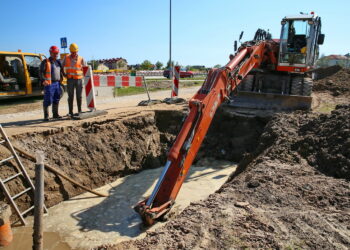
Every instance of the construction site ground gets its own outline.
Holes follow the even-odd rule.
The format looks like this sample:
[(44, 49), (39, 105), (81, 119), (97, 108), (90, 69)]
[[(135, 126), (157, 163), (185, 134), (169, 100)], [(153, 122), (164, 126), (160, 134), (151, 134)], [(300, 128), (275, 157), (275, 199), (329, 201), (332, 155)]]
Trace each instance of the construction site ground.
[[(141, 219), (132, 208), (138, 202), (141, 197), (145, 198), (150, 195), (161, 172), (161, 168), (148, 169), (136, 174), (120, 178), (115, 181), (97, 189), (97, 191), (106, 193), (110, 196), (105, 198), (86, 193), (77, 196), (69, 200), (63, 202), (49, 209), (49, 215), (45, 217), (44, 231), (47, 235), (48, 240), (52, 240), (52, 237), (59, 237), (55, 245), (48, 248), (57, 250), (68, 249), (87, 249), (105, 244), (111, 244), (136, 238), (143, 238), (147, 232), (140, 226), (142, 223)], [(191, 170), (189, 176), (182, 189), (178, 197), (174, 210), (179, 213), (192, 202), (201, 200), (206, 198), (225, 183), (232, 172), (236, 169), (236, 165), (230, 162), (220, 161), (213, 162), (203, 161), (198, 166), (194, 166)], [(20, 249), (24, 246), (32, 245), (32, 222), (33, 218), (29, 218), (30, 222), (29, 226), (14, 229), (15, 234), (17, 235), (10, 249)], [(165, 223), (158, 223), (148, 231), (155, 231)]]
[[(92, 198), (81, 190), (68, 182), (49, 172), (45, 173), (45, 202), (52, 212), (47, 220), (54, 224), (54, 214), (61, 209), (69, 218), (67, 222), (80, 232), (65, 242), (69, 229), (65, 229), (63, 217), (57, 221), (58, 232), (53, 237), (67, 248), (88, 248), (84, 237), (94, 232), (105, 234), (106, 239), (89, 246), (101, 249), (227, 249), (231, 248), (316, 249), (348, 249), (350, 245), (350, 109), (349, 92), (350, 78), (345, 71), (335, 79), (343, 79), (340, 84), (346, 88), (336, 89), (336, 95), (331, 87), (339, 84), (333, 79), (336, 75), (329, 76), (315, 83), (315, 89), (319, 89), (317, 83), (327, 86), (313, 93), (313, 110), (282, 113), (264, 117), (249, 117), (237, 116), (229, 107), (221, 106), (218, 111), (194, 163), (193, 173), (199, 175), (203, 174), (205, 183), (214, 183), (216, 175), (221, 182), (230, 175), (227, 181), (204, 193), (183, 206), (183, 211), (175, 214), (167, 221), (141, 233), (131, 233), (137, 240), (106, 235), (123, 232), (115, 228), (133, 213), (132, 205), (149, 191), (166, 159), (166, 155), (181, 127), (181, 122), (187, 111), (187, 104), (167, 105), (163, 104), (147, 107), (136, 107), (137, 102), (147, 99), (145, 94), (113, 98), (100, 97), (99, 109), (108, 110), (107, 115), (79, 121), (68, 119), (43, 123), (41, 108), (32, 111), (0, 115), (0, 120), (15, 145), (33, 153), (38, 150), (44, 150), (49, 164), (90, 188), (99, 188), (109, 184), (110, 198)], [(142, 174), (148, 176), (143, 178), (147, 185), (139, 187), (141, 193), (123, 192), (130, 199), (122, 210), (127, 210), (124, 216), (118, 213), (118, 221), (113, 221), (110, 214), (103, 214), (100, 209), (101, 204), (117, 207), (125, 197), (121, 197), (115, 183), (119, 181), (122, 185)], [(69, 215), (64, 204), (73, 204), (81, 199), (84, 205), (79, 213), (73, 208)], [(189, 99), (199, 86), (181, 89), (180, 96)], [(169, 96), (169, 90), (151, 93), (152, 99), (162, 99)], [(9, 164), (2, 169), (2, 178), (13, 174), (13, 166)], [(21, 209), (25, 209), (30, 199), (27, 195), (18, 200)], [(30, 174), (34, 177), (34, 166), (30, 161), (22, 159)], [(222, 168), (222, 174), (213, 167), (224, 161), (233, 169)], [(15, 180), (10, 187), (12, 192), (19, 192), (22, 184)], [(184, 188), (181, 195), (187, 196), (198, 192)], [(61, 113), (66, 113), (67, 107), (63, 104)], [(209, 171), (217, 171), (213, 175), (205, 174)], [(231, 167), (238, 162), (237, 171)], [(99, 220), (105, 227), (98, 228)], [(132, 183), (130, 189), (137, 192)], [(7, 153), (0, 151), (3, 158)], [(191, 175), (186, 184), (191, 183)]]

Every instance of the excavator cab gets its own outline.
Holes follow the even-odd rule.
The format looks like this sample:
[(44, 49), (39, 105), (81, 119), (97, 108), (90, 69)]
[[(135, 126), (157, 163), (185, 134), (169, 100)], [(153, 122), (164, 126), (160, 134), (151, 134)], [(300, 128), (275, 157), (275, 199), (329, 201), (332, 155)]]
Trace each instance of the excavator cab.
[[(232, 100), (229, 105), (235, 109), (237, 113), (247, 114), (266, 113), (273, 113), (277, 111), (306, 110), (310, 109), (312, 105), (312, 100), (311, 96), (313, 82), (312, 84), (311, 72), (318, 58), (319, 52), (319, 45), (323, 44), (325, 35), (321, 33), (321, 18), (312, 12), (309, 14), (303, 14), (284, 17), (281, 22), (282, 27), (281, 30), (280, 39), (271, 39), (266, 36), (262, 39), (256, 39), (257, 34), (252, 41), (246, 42), (246, 44), (256, 44), (263, 41), (269, 41), (273, 44), (273, 51), (266, 51), (266, 55), (273, 53), (277, 61), (262, 64), (257, 68), (255, 68), (247, 75), (238, 88), (238, 93), (232, 96)], [(261, 34), (263, 32), (259, 29), (257, 33)]]
[(304, 72), (313, 67), (319, 55), (319, 45), (324, 43), (324, 34), (321, 34), (321, 18), (313, 13), (310, 14), (304, 14), (292, 16), (287, 16), (281, 20), (282, 26), (280, 40), (279, 60), (277, 70), (281, 71), (298, 72)]

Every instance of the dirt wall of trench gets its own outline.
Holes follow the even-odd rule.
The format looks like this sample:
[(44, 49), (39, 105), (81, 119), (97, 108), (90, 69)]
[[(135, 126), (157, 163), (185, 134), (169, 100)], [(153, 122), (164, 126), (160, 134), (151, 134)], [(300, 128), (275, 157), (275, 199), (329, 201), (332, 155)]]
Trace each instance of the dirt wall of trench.
[[(160, 167), (165, 160), (166, 154), (176, 131), (181, 129), (176, 121), (182, 119), (183, 112), (170, 112), (166, 115), (173, 125), (165, 128), (160, 121), (162, 114), (158, 117), (156, 112), (148, 112), (150, 113), (137, 115), (133, 117), (121, 120), (107, 120), (83, 123), (80, 127), (68, 127), (36, 133), (21, 134), (11, 138), (13, 144), (33, 154), (40, 150), (46, 154), (46, 162), (51, 166), (61, 171), (75, 180), (90, 188), (96, 188), (113, 181), (120, 177), (137, 172), (143, 169)], [(83, 192), (80, 188), (75, 187), (70, 183), (49, 172), (45, 172), (45, 203), (49, 207)], [(8, 184), (11, 194), (17, 193), (24, 189), (21, 180), (17, 178)], [(1, 177), (5, 178), (14, 174), (14, 165), (9, 163), (2, 166)], [(21, 211), (28, 207), (31, 202), (31, 197), (24, 195), (17, 200)], [(30, 176), (34, 178), (34, 164), (26, 159), (21, 159)], [(2, 157), (10, 154), (3, 149), (0, 153)], [(3, 194), (0, 199), (4, 199)]]
[[(93, 189), (104, 185), (126, 175), (135, 173), (143, 169), (160, 167), (166, 160), (166, 155), (180, 130), (186, 113), (182, 111), (159, 110), (136, 115), (122, 119), (114, 119), (90, 122), (86, 122), (76, 127), (65, 127), (60, 129), (34, 133), (28, 133), (17, 135), (11, 138), (13, 144), (33, 154), (41, 149), (45, 154), (47, 163), (82, 184)], [(255, 149), (255, 145), (267, 121), (259, 119), (238, 117), (231, 114), (228, 109), (220, 108), (205, 139), (196, 159), (204, 158), (223, 159), (237, 162), (246, 154)], [(84, 191), (50, 172), (45, 172), (45, 203), (49, 208)], [(12, 194), (18, 193), (24, 189), (21, 179), (15, 179), (9, 183), (9, 188)], [(24, 195), (17, 200), (21, 211), (29, 207), (32, 202), (31, 196)], [(10, 163), (2, 167), (1, 177), (5, 178), (14, 174), (14, 166)], [(28, 160), (21, 158), (30, 176), (34, 179), (34, 164)], [(0, 151), (0, 155), (3, 157), (9, 153)], [(4, 200), (4, 196), (0, 196), (0, 200)]]

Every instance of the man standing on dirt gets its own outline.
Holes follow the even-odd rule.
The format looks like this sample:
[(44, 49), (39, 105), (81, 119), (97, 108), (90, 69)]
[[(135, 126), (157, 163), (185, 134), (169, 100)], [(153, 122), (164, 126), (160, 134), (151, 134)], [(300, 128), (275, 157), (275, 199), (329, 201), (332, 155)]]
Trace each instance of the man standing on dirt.
[(62, 64), (67, 78), (68, 106), (69, 104), (69, 115), (73, 118), (73, 112), (74, 92), (74, 88), (76, 91), (76, 97), (77, 101), (78, 113), (81, 113), (82, 111), (81, 107), (82, 103), (83, 76), (83, 66), (86, 66), (84, 59), (76, 53), (79, 51), (77, 44), (73, 43), (70, 46), (70, 50), (71, 54), (66, 56), (63, 60)]
[(62, 118), (58, 113), (59, 102), (61, 97), (61, 92), (60, 83), (63, 78), (63, 71), (61, 63), (57, 59), (59, 52), (58, 46), (51, 46), (49, 51), (50, 53), (50, 57), (42, 61), (40, 67), (40, 76), (42, 83), (44, 86), (44, 98), (43, 105), (44, 117), (44, 121), (49, 121), (49, 107), (52, 103), (52, 111), (54, 119), (58, 119)]

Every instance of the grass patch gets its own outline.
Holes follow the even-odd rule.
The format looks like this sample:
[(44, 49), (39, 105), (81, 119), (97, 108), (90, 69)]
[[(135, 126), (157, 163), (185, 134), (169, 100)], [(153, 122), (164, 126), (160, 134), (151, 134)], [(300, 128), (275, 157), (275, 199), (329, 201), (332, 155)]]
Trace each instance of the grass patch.
[[(121, 88), (115, 88), (114, 91), (114, 95), (117, 96), (121, 97), (122, 96), (134, 95), (139, 94), (146, 93), (146, 91), (144, 87), (125, 87)], [(197, 86), (203, 83), (203, 81), (193, 81), (192, 84), (185, 83), (181, 84), (180, 82), (180, 88), (185, 88), (190, 87)], [(167, 90), (171, 91), (171, 87), (162, 87), (152, 88), (148, 87), (149, 92), (153, 92)]]
[[(152, 81), (171, 81), (170, 79), (166, 78), (147, 78), (145, 79), (148, 83), (148, 81), (154, 82)], [(182, 80), (200, 80), (204, 81), (206, 77), (200, 76), (196, 77), (190, 78), (186, 77), (188, 78), (180, 78), (180, 82)]]
[[(114, 91), (114, 95), (117, 96), (121, 97), (122, 96), (134, 95), (139, 94), (146, 93), (145, 89), (142, 87), (125, 87), (121, 88), (115, 88)], [(169, 88), (149, 88), (149, 92), (152, 92), (157, 91), (171, 89)]]

